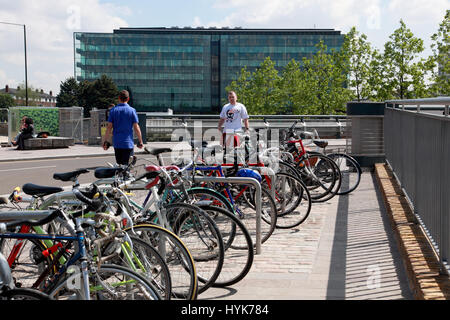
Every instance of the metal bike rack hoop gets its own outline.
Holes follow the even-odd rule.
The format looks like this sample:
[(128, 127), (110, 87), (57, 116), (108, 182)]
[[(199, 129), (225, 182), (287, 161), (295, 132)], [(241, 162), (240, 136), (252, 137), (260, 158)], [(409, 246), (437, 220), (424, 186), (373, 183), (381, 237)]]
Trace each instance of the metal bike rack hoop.
[(261, 254), (261, 209), (262, 211), (261, 204), (261, 187), (260, 182), (253, 178), (237, 177), (210, 177), (194, 176), (194, 182), (210, 182), (225, 183), (247, 185), (249, 184), (254, 186), (256, 190), (256, 199), (255, 203), (256, 215), (256, 254)]

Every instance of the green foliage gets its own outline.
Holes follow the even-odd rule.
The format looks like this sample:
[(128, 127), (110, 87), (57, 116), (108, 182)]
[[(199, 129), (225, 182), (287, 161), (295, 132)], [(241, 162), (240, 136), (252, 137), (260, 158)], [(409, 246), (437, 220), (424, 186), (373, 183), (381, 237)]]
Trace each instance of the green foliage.
[[(300, 62), (292, 59), (279, 74), (275, 68), (275, 64), (268, 56), (256, 71), (252, 73), (243, 67), (237, 79), (225, 89), (237, 91), (239, 101), (246, 105), (250, 113), (267, 114), (337, 114), (345, 111), (345, 103), (350, 100), (364, 101), (368, 100), (381, 102), (392, 99), (411, 99), (442, 95), (450, 95), (450, 10), (448, 10), (438, 30), (431, 38), (433, 54), (429, 59), (419, 58), (424, 49), (423, 40), (415, 36), (401, 19), (399, 27), (391, 34), (382, 51), (372, 48), (365, 35), (359, 33), (354, 26), (345, 37), (341, 50), (329, 52), (323, 42), (316, 45), (317, 51), (311, 58), (305, 58)], [(426, 81), (431, 73), (431, 85)]]
[(8, 108), (15, 105), (15, 102), (11, 95), (7, 94), (0, 94), (0, 108)]
[(430, 88), (431, 94), (436, 95), (443, 95), (447, 96), (450, 95), (450, 23), (450, 10), (447, 10), (444, 19), (439, 26), (438, 30), (431, 38), (432, 42), (431, 47), (433, 54), (427, 62), (428, 66), (432, 73), (432, 84)]
[(53, 136), (59, 136), (59, 111), (57, 108), (36, 107), (32, 108), (14, 108), (15, 116), (15, 123), (12, 128), (20, 129), (20, 121), (24, 115), (25, 116), (32, 118), (34, 126), (35, 133), (42, 131), (47, 131)]
[(385, 80), (388, 87), (392, 89), (391, 95), (397, 99), (407, 99), (423, 97), (424, 91), (425, 74), (424, 59), (419, 60), (418, 56), (424, 49), (423, 40), (414, 36), (411, 30), (407, 28), (403, 20), (400, 20), (400, 27), (393, 32), (389, 37), (391, 40), (385, 43), (383, 61), (387, 72)]
[(60, 92), (57, 97), (57, 107), (64, 107), (79, 106), (84, 108), (84, 113), (86, 117), (90, 117), (90, 112), (91, 108), (106, 109), (110, 103), (116, 103), (119, 91), (113, 80), (109, 77), (103, 74), (100, 78), (92, 82), (84, 81), (79, 83), (73, 78), (69, 78), (60, 84)]
[(327, 46), (321, 41), (317, 46), (318, 50), (316, 54), (310, 59), (303, 58), (304, 73), (303, 73), (308, 91), (305, 92), (309, 110), (316, 114), (326, 115), (327, 114), (337, 114), (345, 112), (345, 104), (351, 97), (351, 91), (345, 87), (347, 78), (345, 71), (346, 64), (344, 56), (332, 50), (331, 53), (327, 53)]
[(76, 81), (74, 77), (71, 77), (60, 83), (60, 91), (56, 98), (56, 107), (68, 107), (79, 106), (79, 85), (77, 81)]
[(345, 66), (349, 77), (349, 86), (352, 91), (352, 96), (358, 101), (368, 100), (371, 97), (373, 89), (371, 86), (369, 79), (371, 75), (370, 64), (373, 57), (373, 50), (370, 43), (367, 40), (367, 36), (358, 32), (355, 27), (352, 27), (349, 33), (346, 35), (342, 50), (342, 54), (347, 60), (348, 64)]

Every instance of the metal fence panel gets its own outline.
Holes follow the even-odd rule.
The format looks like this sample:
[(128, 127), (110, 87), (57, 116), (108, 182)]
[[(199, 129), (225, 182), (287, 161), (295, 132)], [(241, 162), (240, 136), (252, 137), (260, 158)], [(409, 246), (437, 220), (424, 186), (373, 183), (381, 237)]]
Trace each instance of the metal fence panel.
[(436, 116), (401, 110), (397, 109), (387, 108), (385, 112), (384, 126), (386, 158), (400, 182), (402, 187), (412, 204), (415, 213), (440, 256), (441, 261), (447, 265), (450, 254), (450, 200), (448, 194), (450, 187), (450, 171), (449, 167), (450, 159), (450, 119), (446, 117)]

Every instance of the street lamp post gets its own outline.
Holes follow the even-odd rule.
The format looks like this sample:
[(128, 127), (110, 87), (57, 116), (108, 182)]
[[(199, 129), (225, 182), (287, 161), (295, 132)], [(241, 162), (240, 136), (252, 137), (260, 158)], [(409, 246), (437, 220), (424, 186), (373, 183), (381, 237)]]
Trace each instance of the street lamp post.
[(27, 70), (27, 54), (26, 35), (26, 25), (24, 24), (20, 24), (4, 22), (0, 22), (2, 24), (19, 26), (23, 26), (24, 34), (24, 47), (25, 65), (25, 94), (26, 104), (28, 107), (28, 89)]

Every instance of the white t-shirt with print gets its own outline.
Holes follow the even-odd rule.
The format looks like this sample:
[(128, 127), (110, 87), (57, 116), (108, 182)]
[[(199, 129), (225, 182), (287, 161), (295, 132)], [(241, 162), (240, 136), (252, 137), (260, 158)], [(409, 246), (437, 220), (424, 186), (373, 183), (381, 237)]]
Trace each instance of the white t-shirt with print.
[(225, 119), (223, 132), (227, 132), (227, 130), (237, 130), (242, 129), (242, 119), (249, 119), (248, 114), (246, 108), (243, 104), (237, 102), (235, 105), (229, 103), (223, 106), (220, 116), (221, 119)]

